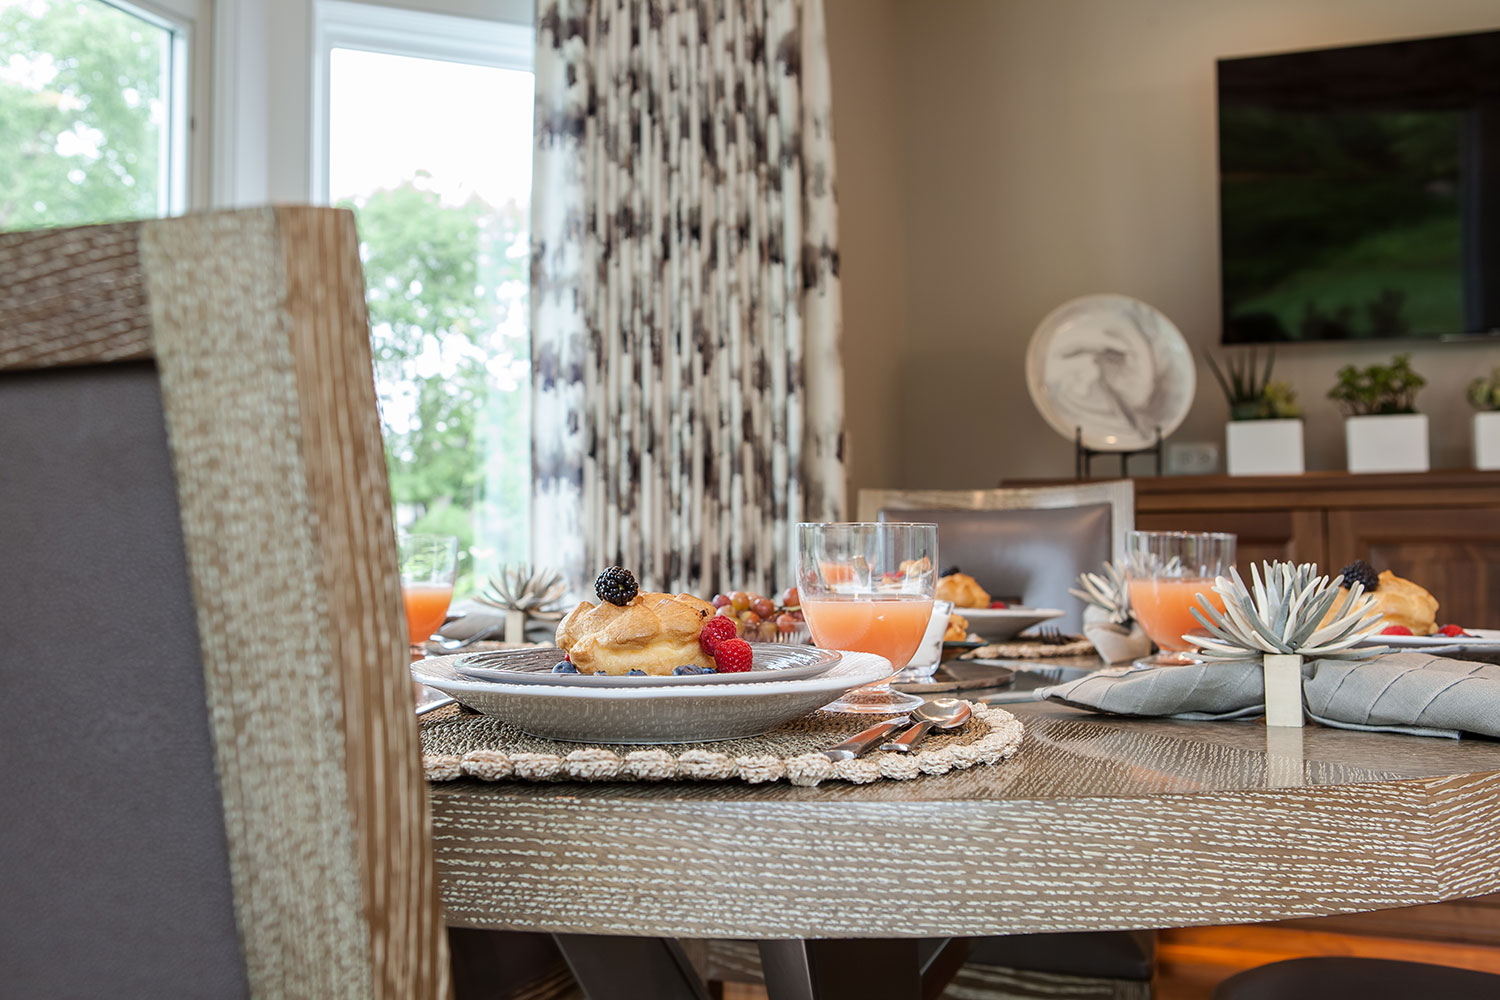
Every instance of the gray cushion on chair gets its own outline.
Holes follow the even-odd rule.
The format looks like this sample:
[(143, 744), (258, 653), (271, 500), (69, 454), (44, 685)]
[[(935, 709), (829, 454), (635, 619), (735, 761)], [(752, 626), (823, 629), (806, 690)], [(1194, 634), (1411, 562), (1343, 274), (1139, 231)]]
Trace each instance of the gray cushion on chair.
[(1500, 996), (1500, 976), (1471, 970), (1411, 962), (1371, 958), (1315, 957), (1276, 962), (1241, 972), (1220, 983), (1213, 993), (1214, 1000), (1334, 1000), (1347, 997), (1362, 1000), (1426, 1000), (1430, 998), (1480, 998)]
[(975, 510), (929, 509), (881, 511), (881, 520), (937, 523), (938, 527), (940, 570), (956, 564), (995, 597), (1018, 596), (1027, 606), (1060, 608), (1067, 613), (1053, 624), (1069, 633), (1082, 631), (1082, 603), (1067, 593), (1081, 572), (1098, 571), (1102, 563), (1111, 559), (1112, 507), (1104, 503), (1062, 508)]
[(0, 470), (0, 548), (6, 564), (0, 580), (0, 799), (6, 809), (0, 844), (0, 995), (19, 997), (241, 998), (249, 993), (234, 918), (223, 815), (215, 772), (202, 666), (158, 383), (152, 364), (0, 375)]

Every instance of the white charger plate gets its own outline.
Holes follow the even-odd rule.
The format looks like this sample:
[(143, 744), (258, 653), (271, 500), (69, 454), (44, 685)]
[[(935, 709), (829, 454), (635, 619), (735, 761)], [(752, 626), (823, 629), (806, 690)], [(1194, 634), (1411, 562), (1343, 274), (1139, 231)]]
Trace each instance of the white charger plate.
[(1386, 646), (1396, 649), (1430, 649), (1460, 646), (1475, 647), (1500, 647), (1500, 630), (1480, 629), (1470, 629), (1467, 635), (1450, 637), (1438, 635), (1427, 636), (1375, 635), (1359, 645), (1364, 646)]
[(546, 684), (571, 687), (649, 687), (758, 682), (776, 682), (813, 677), (824, 673), (840, 660), (840, 653), (809, 646), (766, 643), (760, 645), (753, 658), (751, 671), (735, 673), (718, 673), (677, 676), (552, 673), (563, 652), (556, 648), (533, 648), (474, 653), (461, 656), (453, 664), (456, 673), (472, 679), (513, 684)]
[(1011, 607), (1004, 609), (983, 609), (955, 608), (954, 613), (963, 616), (969, 623), (969, 630), (988, 642), (1000, 642), (1014, 639), (1023, 631), (1040, 623), (1063, 616), (1065, 611), (1058, 609)]
[[(411, 663), (413, 679), (448, 695), (471, 709), (503, 720), (532, 735), (565, 741), (614, 744), (665, 744), (733, 739), (758, 735), (830, 703), (848, 691), (882, 680), (894, 673), (889, 661), (873, 654), (843, 651), (840, 660), (820, 676), (769, 683), (742, 683), (684, 686), (614, 687), (508, 684), (466, 678), (453, 668), (458, 657), (437, 657)], [(766, 646), (757, 646), (757, 658)]]
[(1167, 317), (1148, 304), (1124, 295), (1096, 294), (1073, 299), (1046, 316), (1035, 331), (1027, 350), (1026, 375), (1029, 392), (1042, 417), (1060, 434), (1071, 441), (1080, 432), (1083, 446), (1099, 451), (1124, 451), (1148, 447), (1155, 442), (1157, 428), (1165, 439), (1181, 424), (1191, 407), (1197, 385), (1194, 358), (1181, 333)]

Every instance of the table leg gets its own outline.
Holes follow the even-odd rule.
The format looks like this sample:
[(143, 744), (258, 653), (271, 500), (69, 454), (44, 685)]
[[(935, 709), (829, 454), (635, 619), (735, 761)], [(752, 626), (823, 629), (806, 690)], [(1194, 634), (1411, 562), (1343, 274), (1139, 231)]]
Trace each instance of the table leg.
[(837, 939), (793, 940), (759, 941), (764, 981), (770, 1000), (871, 1000), (875, 998), (900, 998), (916, 1000), (925, 996), (923, 971), (928, 968), (941, 977), (951, 955), (941, 944), (928, 945), (917, 939)]
[(707, 988), (676, 941), (669, 939), (595, 935), (553, 935), (556, 943), (574, 976), (590, 1000), (637, 1000), (648, 997), (658, 1000), (710, 1000)]

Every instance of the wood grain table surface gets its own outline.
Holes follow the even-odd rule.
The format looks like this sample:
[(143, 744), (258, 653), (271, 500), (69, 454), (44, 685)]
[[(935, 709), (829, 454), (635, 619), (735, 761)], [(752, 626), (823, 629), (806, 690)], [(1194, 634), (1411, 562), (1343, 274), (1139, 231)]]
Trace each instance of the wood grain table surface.
[(1258, 721), (1199, 723), (1102, 717), (1048, 704), (1008, 705), (1028, 726), (1022, 750), (1008, 763), (909, 781), (799, 788), (782, 783), (562, 784), (455, 782), (432, 786), (437, 866), (448, 920), (455, 925), (556, 932), (696, 938), (923, 937), (1224, 924), (1367, 911), (1500, 891), (1500, 741), (1453, 741), (1330, 729), (1270, 730)]

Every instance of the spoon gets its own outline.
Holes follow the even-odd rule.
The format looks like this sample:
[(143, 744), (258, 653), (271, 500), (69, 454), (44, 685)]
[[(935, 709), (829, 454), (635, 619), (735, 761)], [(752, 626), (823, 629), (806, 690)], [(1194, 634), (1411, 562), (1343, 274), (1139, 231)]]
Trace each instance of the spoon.
[(907, 753), (914, 750), (934, 728), (946, 730), (960, 727), (970, 720), (972, 710), (966, 701), (953, 698), (929, 700), (910, 714), (916, 723), (895, 739), (881, 745), (880, 750)]

